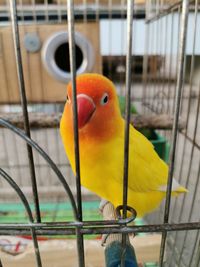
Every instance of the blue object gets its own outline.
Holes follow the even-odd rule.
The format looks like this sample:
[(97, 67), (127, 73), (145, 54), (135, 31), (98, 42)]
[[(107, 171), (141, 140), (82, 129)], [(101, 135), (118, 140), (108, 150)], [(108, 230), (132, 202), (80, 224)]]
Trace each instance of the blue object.
[[(122, 246), (121, 242), (118, 241), (114, 241), (106, 247), (105, 252), (106, 267), (120, 267), (121, 259)], [(125, 267), (138, 267), (136, 258), (134, 250), (134, 248), (129, 244), (126, 245), (125, 260)]]

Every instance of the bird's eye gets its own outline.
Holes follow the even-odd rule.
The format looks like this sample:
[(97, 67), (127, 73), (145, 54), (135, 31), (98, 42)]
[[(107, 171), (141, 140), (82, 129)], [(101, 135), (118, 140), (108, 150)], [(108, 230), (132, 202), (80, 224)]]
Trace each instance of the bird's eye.
[(67, 103), (70, 103), (71, 102), (68, 94), (67, 95), (67, 100), (66, 98)]
[(101, 99), (101, 103), (100, 101), (101, 105), (103, 105), (107, 104), (108, 100), (108, 95), (106, 92)]

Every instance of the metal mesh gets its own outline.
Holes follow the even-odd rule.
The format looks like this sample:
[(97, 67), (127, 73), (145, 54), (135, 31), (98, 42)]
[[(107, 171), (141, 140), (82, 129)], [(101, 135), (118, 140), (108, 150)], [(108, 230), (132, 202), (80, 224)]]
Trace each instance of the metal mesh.
[[(199, 230), (200, 226), (198, 209), (199, 197), (200, 155), (199, 151), (200, 145), (199, 109), (200, 105), (199, 60), (199, 1), (150, 1), (133, 3), (133, 1), (75, 1), (73, 7), (73, 1), (39, 1), (33, 0), (28, 3), (24, 1), (10, 1), (4, 1), (0, 7), (0, 14), (2, 29), (5, 25), (12, 28), (18, 78), (21, 104), (13, 103), (13, 92), (8, 89), (12, 87), (12, 81), (9, 77), (2, 37), (0, 36), (2, 70), (1, 75), (5, 88), (0, 88), (2, 100), (6, 93), (9, 104), (1, 101), (0, 111), (2, 119), (9, 114), (23, 112), (24, 132), (19, 130), (14, 126), (0, 119), (0, 141), (1, 147), (0, 162), (0, 202), (22, 201), (28, 214), (29, 223), (0, 224), (0, 234), (17, 235), (32, 235), (35, 251), (37, 266), (42, 266), (36, 236), (44, 235), (55, 236), (75, 235), (77, 239), (78, 266), (85, 266), (83, 240), (86, 235), (109, 233), (123, 233), (162, 232), (162, 238), (160, 256), (160, 266), (199, 266), (200, 262), (199, 241)], [(43, 77), (43, 68), (39, 53), (37, 66), (40, 70), (37, 78), (41, 89), (40, 103), (26, 101), (35, 89), (32, 83), (27, 83), (23, 73), (29, 66), (30, 56), (22, 62), (23, 53), (19, 30), (26, 33), (26, 24), (37, 24), (36, 33), (40, 34), (39, 29), (42, 23), (51, 24), (57, 24), (64, 23), (69, 33), (69, 44), (71, 75), (74, 91), (74, 101), (76, 102), (76, 86), (75, 82), (76, 70), (74, 27), (80, 21), (85, 25), (92, 21), (99, 23), (100, 31), (101, 54), (103, 63), (103, 73), (115, 82), (118, 93), (126, 97), (126, 129), (124, 177), (124, 192), (123, 203), (125, 208), (127, 202), (128, 140), (128, 129), (130, 117), (130, 103), (134, 103), (139, 113), (146, 115), (152, 114), (157, 116), (163, 114), (173, 117), (173, 122), (167, 129), (158, 131), (170, 144), (169, 168), (170, 168), (166, 202), (162, 204), (159, 210), (146, 217), (147, 225), (141, 226), (126, 226), (125, 209), (124, 214), (125, 221), (83, 221), (82, 214), (82, 200), (88, 199), (99, 200), (95, 195), (80, 187), (78, 134), (77, 123), (75, 123), (76, 158), (77, 178), (74, 178), (64, 152), (57, 127), (59, 123), (55, 123), (55, 128), (44, 127), (37, 129), (31, 129), (27, 113), (57, 114), (62, 111), (63, 101), (49, 103), (45, 100), (46, 86)], [(46, 223), (41, 220), (40, 201), (46, 201), (50, 200), (56, 203), (66, 200), (71, 203), (75, 218), (68, 222), (50, 222)], [(171, 199), (171, 185), (173, 176), (189, 191), (186, 195)], [(26, 199), (35, 204), (34, 217)], [(185, 127), (179, 128), (180, 119), (185, 122)], [(29, 69), (29, 81), (35, 78)], [(76, 107), (74, 121), (77, 122)], [(12, 186), (17, 193), (13, 194)], [(30, 88), (29, 95), (25, 93)]]

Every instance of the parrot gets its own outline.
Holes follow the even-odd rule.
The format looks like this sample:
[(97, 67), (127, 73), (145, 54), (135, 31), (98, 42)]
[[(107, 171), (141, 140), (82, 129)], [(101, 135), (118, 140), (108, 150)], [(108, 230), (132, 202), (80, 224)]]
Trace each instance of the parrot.
[[(122, 204), (123, 194), (124, 145), (125, 126), (125, 122), (121, 115), (118, 98), (115, 87), (112, 81), (100, 74), (94, 73), (85, 73), (77, 76), (76, 81), (77, 116), (79, 144), (80, 172), (81, 185), (93, 192), (100, 197), (112, 203), (116, 207)], [(129, 149), (127, 201), (127, 205), (135, 209), (138, 217), (142, 217), (147, 214), (155, 210), (166, 196), (168, 173), (168, 165), (157, 155), (151, 142), (131, 125), (129, 126)], [(67, 89), (66, 103), (60, 121), (60, 132), (65, 151), (73, 171), (76, 175), (75, 164), (74, 135), (73, 120), (72, 87), (72, 83), (68, 82)], [(188, 191), (173, 178), (172, 189), (172, 195), (176, 196)]]

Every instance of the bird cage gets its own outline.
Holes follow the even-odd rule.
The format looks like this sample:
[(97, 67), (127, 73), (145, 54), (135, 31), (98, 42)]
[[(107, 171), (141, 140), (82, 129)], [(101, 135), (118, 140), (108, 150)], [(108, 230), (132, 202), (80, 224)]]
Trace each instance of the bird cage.
[[(0, 179), (0, 266), (109, 266), (167, 266), (200, 266), (200, 228), (198, 207), (199, 199), (200, 154), (199, 125), (200, 89), (199, 70), (199, 2), (186, 0), (181, 1), (105, 0), (0, 0)], [(77, 174), (75, 178), (60, 139), (59, 125), (66, 98), (66, 84), (71, 80), (73, 85), (74, 99), (76, 98), (76, 75), (87, 72), (102, 74), (112, 80), (116, 87), (122, 114), (126, 122), (124, 146), (124, 174), (122, 206), (115, 211), (112, 206), (103, 211), (103, 216), (99, 212), (100, 197), (80, 186), (81, 181), (78, 140), (77, 118), (74, 116)], [(128, 174), (129, 122), (147, 137), (159, 155), (169, 166), (168, 182), (166, 186), (166, 198), (158, 209), (142, 218), (135, 218), (134, 207), (129, 207), (131, 216), (126, 219)], [(117, 254), (106, 245), (105, 254), (100, 240), (102, 235), (107, 235), (103, 243), (111, 236), (114, 240), (120, 238), (120, 247)], [(173, 186), (173, 177), (189, 191), (176, 198), (172, 196)], [(127, 233), (134, 250), (126, 251), (126, 243)], [(120, 260), (113, 265), (113, 257)], [(126, 256), (133, 265), (127, 265)], [(115, 213), (115, 217), (109, 217)]]

